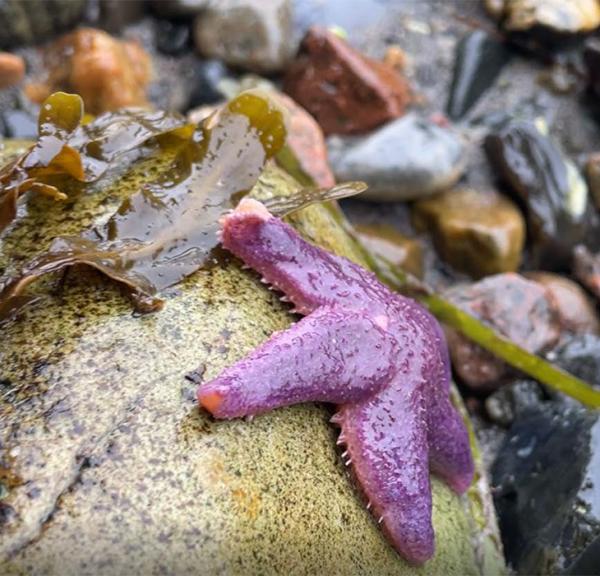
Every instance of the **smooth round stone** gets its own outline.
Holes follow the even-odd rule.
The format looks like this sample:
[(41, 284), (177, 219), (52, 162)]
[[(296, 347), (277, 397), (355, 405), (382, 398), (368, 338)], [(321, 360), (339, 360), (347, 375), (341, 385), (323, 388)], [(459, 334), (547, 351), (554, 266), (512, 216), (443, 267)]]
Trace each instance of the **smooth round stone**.
[(25, 73), (25, 62), (21, 56), (5, 52), (0, 52), (0, 90), (19, 84), (23, 80)]
[(525, 239), (525, 221), (518, 208), (508, 199), (494, 192), (483, 192), (470, 188), (464, 188), (443, 193), (415, 203), (413, 210), (413, 220), (417, 228), (429, 231), (433, 238), (436, 249), (443, 259), (457, 269), (476, 277), (512, 271), (518, 268)]
[(394, 201), (413, 200), (441, 192), (456, 183), (463, 173), (465, 162), (463, 141), (453, 129), (440, 126), (415, 114), (411, 113), (384, 126), (365, 138), (346, 142), (336, 137), (329, 140), (329, 151), (330, 163), (337, 180), (360, 180), (368, 183), (369, 189), (360, 196), (364, 199), (383, 201)]
[(536, 271), (525, 273), (526, 277), (539, 283), (545, 287), (552, 304), (557, 312), (562, 329), (575, 333), (599, 333), (600, 324), (595, 305), (591, 299), (579, 285), (566, 277), (546, 272)]
[(208, 58), (218, 58), (230, 65), (257, 72), (276, 72), (281, 70), (294, 54), (295, 46), (292, 40), (292, 15), (291, 2), (287, 0), (271, 0), (265, 3), (258, 0), (221, 0), (217, 3), (211, 3), (204, 12), (197, 17), (194, 34), (197, 50)]

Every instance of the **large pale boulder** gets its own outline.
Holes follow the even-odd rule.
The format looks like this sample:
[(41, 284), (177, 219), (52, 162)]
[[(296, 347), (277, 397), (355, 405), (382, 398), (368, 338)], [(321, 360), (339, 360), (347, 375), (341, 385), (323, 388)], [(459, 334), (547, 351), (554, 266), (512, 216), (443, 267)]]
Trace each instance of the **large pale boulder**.
[[(336, 430), (329, 424), (330, 408), (313, 404), (284, 409), (247, 421), (216, 422), (196, 407), (195, 383), (184, 377), (191, 372), (209, 378), (294, 319), (274, 293), (266, 290), (252, 271), (243, 271), (236, 261), (226, 256), (168, 291), (163, 311), (139, 317), (117, 287), (97, 276), (91, 283), (83, 271), (72, 270), (58, 286), (55, 279), (39, 282), (33, 289), (41, 298), (3, 328), (0, 350), (0, 573), (5, 574), (340, 574), (492, 574), (504, 571), (486, 479), (479, 477), (468, 495), (460, 499), (437, 480), (433, 480), (437, 555), (422, 568), (409, 567), (388, 544), (367, 510), (336, 450)], [(160, 158), (141, 161), (129, 174), (95, 186), (61, 208), (40, 197), (27, 199), (27, 207), (0, 239), (0, 269), (11, 275), (19, 263), (46, 248), (54, 235), (79, 233), (81, 229), (104, 220), (126, 196), (162, 169)], [(353, 259), (361, 259), (330, 209), (315, 205), (297, 214), (292, 221), (306, 237)], [(292, 190), (297, 186), (291, 178), (270, 168), (254, 191), (258, 195)]]

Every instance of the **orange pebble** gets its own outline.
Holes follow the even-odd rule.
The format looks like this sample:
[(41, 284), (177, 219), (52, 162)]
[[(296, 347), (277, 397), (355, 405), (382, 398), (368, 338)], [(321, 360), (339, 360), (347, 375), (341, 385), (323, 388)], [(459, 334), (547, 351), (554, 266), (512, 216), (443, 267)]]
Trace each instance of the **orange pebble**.
[(18, 84), (23, 80), (25, 73), (25, 61), (19, 56), (5, 52), (0, 52), (0, 89), (7, 88)]

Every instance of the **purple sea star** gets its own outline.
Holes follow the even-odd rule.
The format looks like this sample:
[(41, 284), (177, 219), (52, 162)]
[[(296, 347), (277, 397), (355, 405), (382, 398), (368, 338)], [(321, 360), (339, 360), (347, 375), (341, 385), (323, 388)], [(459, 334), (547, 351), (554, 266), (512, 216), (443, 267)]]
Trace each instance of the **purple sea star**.
[(473, 464), (466, 427), (449, 400), (450, 369), (446, 344), (438, 322), (416, 302), (392, 292), (362, 267), (306, 242), (291, 227), (271, 215), (260, 202), (244, 198), (234, 212), (222, 219), (222, 245), (263, 276), (263, 281), (284, 293), (304, 318), (285, 331), (277, 333), (242, 360), (199, 388), (198, 402), (216, 417), (228, 419), (262, 413), (283, 406), (310, 401), (330, 402), (339, 406), (332, 420), (342, 428), (337, 444), (345, 444), (344, 460), (351, 466), (372, 510), (395, 549), (408, 561), (420, 565), (434, 553), (434, 536), (431, 518), (432, 507), (429, 471), (434, 472), (459, 494), (467, 489), (473, 477)]

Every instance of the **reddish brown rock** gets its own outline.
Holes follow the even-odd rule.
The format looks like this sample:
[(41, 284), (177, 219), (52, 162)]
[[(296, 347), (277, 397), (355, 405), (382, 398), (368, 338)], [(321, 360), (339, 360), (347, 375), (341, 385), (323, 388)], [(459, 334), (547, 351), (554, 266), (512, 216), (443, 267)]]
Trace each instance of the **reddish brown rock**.
[(600, 253), (593, 254), (586, 248), (582, 244), (574, 249), (574, 273), (577, 278), (596, 298), (600, 299)]
[(390, 65), (370, 59), (353, 49), (342, 39), (331, 32), (315, 27), (309, 30), (303, 40), (297, 58), (289, 67), (284, 79), (284, 90), (314, 116), (326, 134), (346, 134), (366, 132), (402, 114), (410, 98), (408, 83)]
[[(335, 179), (328, 163), (326, 146), (323, 134), (318, 124), (310, 114), (286, 95), (267, 87), (262, 87), (288, 112), (287, 119), (287, 126), (288, 130), (287, 143), (298, 160), (301, 168), (306, 175), (310, 176), (319, 187), (329, 188), (335, 185)], [(215, 105), (203, 105), (189, 112), (187, 116), (189, 121), (197, 123), (209, 115), (219, 107)], [(245, 89), (240, 85), (239, 90)]]
[(0, 52), (0, 89), (7, 88), (18, 84), (23, 80), (25, 72), (25, 63), (22, 57), (6, 52)]
[[(528, 280), (517, 274), (508, 273), (491, 276), (475, 284), (455, 286), (446, 292), (446, 296), (454, 303), (492, 326), (499, 332), (529, 351), (535, 353), (545, 350), (557, 342), (559, 335), (559, 324), (556, 312), (551, 303), (545, 288), (536, 282)], [(463, 382), (475, 390), (484, 391), (494, 390), (502, 384), (502, 378), (507, 375), (508, 368), (506, 364), (453, 330), (447, 329), (448, 342), (454, 370)]]
[(62, 37), (48, 47), (45, 57), (48, 76), (45, 82), (28, 86), (27, 92), (30, 98), (40, 102), (53, 92), (60, 90), (75, 92), (81, 95), (85, 104), (86, 112), (97, 114), (107, 111), (112, 111), (125, 106), (147, 106), (146, 89), (151, 77), (151, 61), (149, 56), (137, 42), (119, 40), (102, 31), (89, 28), (83, 28)]
[(276, 98), (288, 112), (288, 132), (287, 142), (299, 161), (300, 165), (304, 172), (312, 178), (319, 187), (329, 188), (335, 185), (335, 180), (327, 159), (327, 149), (322, 130), (314, 118), (303, 108), (286, 95), (279, 93), (273, 93)]
[(579, 334), (590, 333), (598, 333), (600, 325), (595, 305), (586, 293), (579, 285), (565, 277), (552, 273), (535, 271), (524, 274), (527, 278), (541, 284), (545, 287), (551, 303), (555, 307), (562, 330)]

